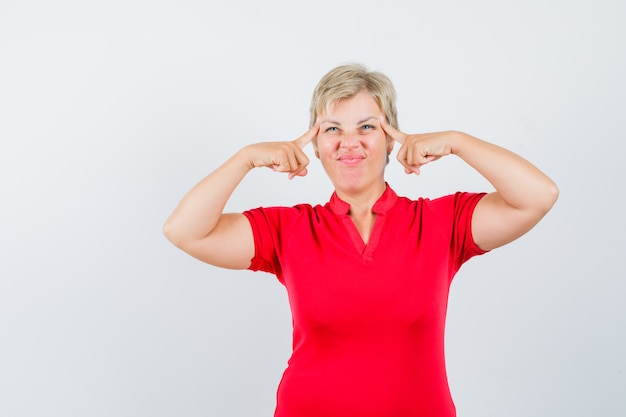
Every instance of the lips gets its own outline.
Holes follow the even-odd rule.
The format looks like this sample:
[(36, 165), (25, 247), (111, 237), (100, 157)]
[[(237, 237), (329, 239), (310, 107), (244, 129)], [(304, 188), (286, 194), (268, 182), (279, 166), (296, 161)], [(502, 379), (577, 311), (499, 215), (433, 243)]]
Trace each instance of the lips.
[(350, 154), (346, 154), (348, 155), (343, 155), (339, 157), (339, 161), (347, 165), (354, 165), (359, 163), (366, 158), (362, 155)]

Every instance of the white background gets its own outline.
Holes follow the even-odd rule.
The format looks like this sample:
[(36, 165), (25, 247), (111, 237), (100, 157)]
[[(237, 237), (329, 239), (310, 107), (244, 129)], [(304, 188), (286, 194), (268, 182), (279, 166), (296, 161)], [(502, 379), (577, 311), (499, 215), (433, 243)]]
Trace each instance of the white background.
[[(554, 209), (528, 236), (465, 265), (453, 283), (447, 326), (447, 360), (450, 385), (460, 416), (626, 416), (626, 288), (623, 271), (625, 190), (623, 168), (626, 83), (626, 8), (621, 1), (369, 1), (202, 1), (198, 0), (0, 1), (0, 416), (39, 416), (271, 416), (276, 388), (290, 352), (291, 323), (284, 289), (271, 274), (221, 270), (201, 263), (172, 247), (161, 234), (162, 223), (186, 191), (243, 145), (262, 140), (293, 140), (307, 129), (309, 100), (316, 82), (335, 65), (356, 61), (389, 75), (397, 87), (400, 126), (409, 133), (457, 128), (508, 148), (533, 161), (557, 182), (562, 194)], [(257, 206), (325, 202), (333, 190), (316, 159), (308, 177), (291, 180), (265, 169), (250, 173), (227, 207), (234, 212)], [(490, 185), (452, 156), (424, 168), (422, 176), (406, 176), (392, 157), (387, 179), (400, 195), (433, 197), (458, 190), (489, 191)]]

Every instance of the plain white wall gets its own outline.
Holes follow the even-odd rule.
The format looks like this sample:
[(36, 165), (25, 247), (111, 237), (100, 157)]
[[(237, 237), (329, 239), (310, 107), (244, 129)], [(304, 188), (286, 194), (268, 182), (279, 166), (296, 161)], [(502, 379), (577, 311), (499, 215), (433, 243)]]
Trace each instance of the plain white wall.
[[(160, 232), (163, 221), (188, 189), (243, 145), (260, 140), (292, 140), (307, 129), (309, 97), (320, 76), (338, 64), (355, 61), (389, 74), (399, 93), (400, 126), (407, 132), (461, 129), (516, 151), (546, 171), (561, 187), (560, 201), (536, 229), (515, 243), (469, 262), (458, 275), (452, 289), (447, 331), (447, 355), (450, 384), (460, 416), (626, 416), (626, 314), (623, 264), (625, 199), (623, 163), (626, 110), (624, 2), (616, 1), (321, 1), (202, 1), (198, 0), (2, 1), (0, 5), (0, 397), (0, 416), (272, 416), (276, 387), (290, 352), (290, 317), (284, 289), (270, 274), (220, 270), (194, 260), (167, 243)], [(237, 212), (254, 206), (325, 202), (333, 189), (315, 160), (307, 177), (290, 180), (264, 169), (249, 174), (227, 207)], [(426, 167), (421, 177), (407, 176), (393, 159), (388, 168), (388, 181), (404, 196), (435, 196), (459, 190), (491, 190), (480, 177), (452, 157)]]

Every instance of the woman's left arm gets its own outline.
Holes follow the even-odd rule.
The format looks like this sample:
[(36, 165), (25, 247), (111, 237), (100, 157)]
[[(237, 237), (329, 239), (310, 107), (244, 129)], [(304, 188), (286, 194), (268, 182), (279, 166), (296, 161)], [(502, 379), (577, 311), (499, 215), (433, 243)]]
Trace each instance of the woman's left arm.
[(511, 242), (524, 234), (534, 227), (551, 208), (558, 198), (558, 188), (552, 180), (532, 164), (518, 155), (501, 147), (461, 132), (453, 131), (410, 135), (403, 133), (392, 127), (383, 120), (381, 124), (388, 135), (401, 145), (396, 158), (405, 168), (405, 172), (419, 174), (421, 166), (450, 154), (456, 155), (476, 170), (494, 186), (495, 190), (481, 199), (474, 210), (472, 221), (472, 232), (475, 243), (483, 250), (490, 250)]
[(511, 242), (527, 232), (536, 225), (551, 208), (558, 198), (558, 187), (549, 177), (528, 161), (511, 151), (460, 132), (450, 132), (451, 153), (459, 157), (475, 169), (495, 187), (495, 191), (482, 198), (475, 208), (472, 219), (472, 232), (475, 243), (483, 250), (490, 250)]

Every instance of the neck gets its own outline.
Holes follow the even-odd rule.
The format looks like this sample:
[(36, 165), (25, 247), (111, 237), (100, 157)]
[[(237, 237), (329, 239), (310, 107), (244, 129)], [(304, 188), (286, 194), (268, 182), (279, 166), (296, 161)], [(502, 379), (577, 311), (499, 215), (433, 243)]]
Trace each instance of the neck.
[(350, 215), (371, 213), (374, 205), (380, 198), (386, 190), (386, 183), (383, 181), (363, 190), (356, 192), (349, 190), (342, 190), (336, 189), (337, 196), (350, 205)]

